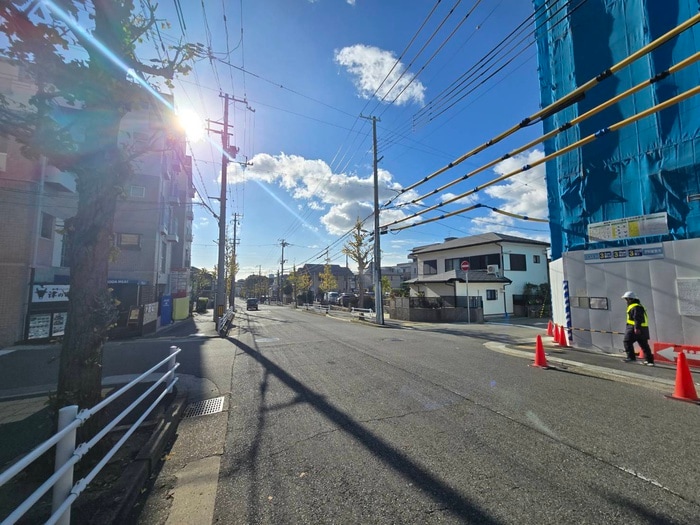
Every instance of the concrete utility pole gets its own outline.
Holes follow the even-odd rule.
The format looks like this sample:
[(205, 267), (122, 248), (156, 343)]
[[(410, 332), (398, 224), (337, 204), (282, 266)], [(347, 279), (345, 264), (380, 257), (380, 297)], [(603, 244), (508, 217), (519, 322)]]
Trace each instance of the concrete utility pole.
[(222, 162), (220, 200), (219, 225), (218, 265), (217, 274), (217, 286), (216, 305), (214, 317), (214, 321), (218, 322), (219, 317), (223, 315), (224, 311), (226, 293), (225, 286), (225, 254), (226, 232), (226, 198), (227, 184), (228, 146), (228, 131), (229, 125), (228, 120), (229, 98), (228, 94), (224, 94), (224, 115), (223, 130), (221, 131), (222, 141)]
[(286, 262), (284, 256), (284, 248), (290, 244), (283, 239), (279, 239), (282, 248), (281, 263), (281, 271), (278, 280), (278, 292), (280, 301), (283, 302), (282, 281), (284, 273), (284, 263)]
[(223, 315), (227, 301), (225, 275), (226, 262), (225, 258), (226, 246), (226, 203), (227, 181), (227, 167), (230, 159), (234, 159), (239, 151), (239, 148), (230, 145), (229, 140), (229, 101), (247, 102), (244, 100), (239, 100), (227, 94), (220, 94), (220, 98), (224, 98), (224, 118), (223, 123), (214, 122), (222, 126), (221, 131), (212, 130), (208, 128), (208, 131), (221, 134), (222, 147), (222, 162), (220, 199), (219, 226), (219, 235), (218, 258), (216, 303), (214, 311), (214, 321), (218, 323), (218, 318)]
[(374, 275), (375, 300), (376, 318), (376, 324), (384, 325), (383, 304), (383, 296), (381, 284), (381, 265), (380, 256), (381, 252), (380, 245), (379, 212), (378, 187), (378, 163), (380, 159), (377, 158), (377, 143), (376, 124), (378, 117), (362, 117), (372, 121), (373, 131), (373, 152), (374, 160), (373, 164), (374, 178)]
[(229, 305), (235, 308), (236, 288), (236, 279), (235, 264), (237, 261), (236, 256), (237, 234), (237, 230), (238, 214), (234, 212), (233, 227), (233, 250), (232, 248), (233, 255), (232, 262), (233, 262), (232, 266), (230, 270), (231, 274), (231, 287), (229, 301)]

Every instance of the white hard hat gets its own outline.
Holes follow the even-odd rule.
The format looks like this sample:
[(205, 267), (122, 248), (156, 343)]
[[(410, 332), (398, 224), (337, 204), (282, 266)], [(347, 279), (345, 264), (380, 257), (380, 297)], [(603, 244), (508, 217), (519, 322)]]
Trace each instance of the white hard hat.
[(624, 299), (637, 299), (637, 295), (634, 292), (630, 291), (626, 291), (621, 297)]

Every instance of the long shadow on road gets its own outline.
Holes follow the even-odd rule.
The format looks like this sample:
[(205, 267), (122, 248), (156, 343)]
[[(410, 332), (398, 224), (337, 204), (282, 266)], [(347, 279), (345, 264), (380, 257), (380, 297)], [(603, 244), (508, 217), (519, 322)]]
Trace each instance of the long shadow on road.
[(234, 341), (235, 345), (263, 366), (266, 379), (269, 374), (273, 375), (332, 422), (353, 437), (375, 456), (409, 480), (460, 519), (483, 524), (496, 524), (501, 523), (487, 514), (462, 494), (449, 486), (401, 452), (368, 430), (346, 413), (332, 405), (322, 396), (307, 387), (284, 370), (253, 348), (239, 341)]

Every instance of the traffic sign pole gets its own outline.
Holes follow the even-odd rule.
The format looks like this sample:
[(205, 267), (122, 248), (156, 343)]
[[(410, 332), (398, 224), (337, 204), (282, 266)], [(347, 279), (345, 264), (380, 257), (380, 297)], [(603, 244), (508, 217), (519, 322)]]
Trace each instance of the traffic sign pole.
[(460, 267), (465, 273), (466, 287), (467, 299), (468, 321), (469, 325), (471, 323), (470, 306), (469, 294), (469, 290), (468, 286), (469, 284), (468, 277), (468, 273), (470, 266), (468, 260), (464, 260), (460, 262)]

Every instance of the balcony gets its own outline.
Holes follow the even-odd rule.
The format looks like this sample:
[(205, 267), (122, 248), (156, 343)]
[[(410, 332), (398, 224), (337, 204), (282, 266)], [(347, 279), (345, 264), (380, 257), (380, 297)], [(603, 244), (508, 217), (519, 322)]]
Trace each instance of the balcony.
[(76, 193), (77, 189), (76, 180), (76, 176), (72, 173), (58, 170), (58, 169), (52, 166), (47, 166), (45, 172), (44, 180), (45, 184), (56, 190), (65, 192)]

